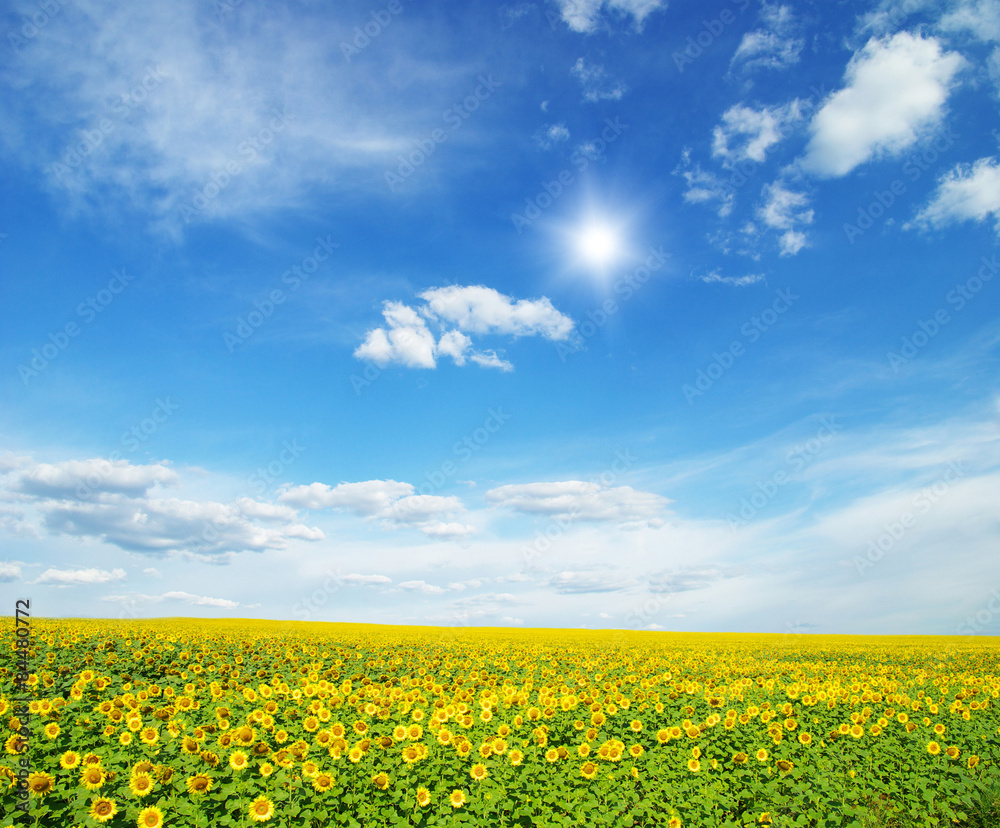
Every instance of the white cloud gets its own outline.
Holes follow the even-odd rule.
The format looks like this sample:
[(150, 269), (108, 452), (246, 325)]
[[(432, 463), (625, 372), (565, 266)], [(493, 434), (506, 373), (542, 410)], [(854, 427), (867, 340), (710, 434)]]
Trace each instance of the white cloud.
[(397, 586), (401, 589), (408, 591), (418, 591), (427, 594), (442, 594), (446, 591), (441, 587), (429, 584), (422, 580), (415, 580), (411, 581), (403, 582)]
[(580, 57), (571, 69), (571, 73), (580, 81), (584, 91), (584, 99), (591, 102), (595, 102), (603, 100), (620, 100), (629, 89), (624, 82), (612, 79), (602, 65), (596, 64), (588, 64), (583, 57)]
[(919, 213), (911, 224), (916, 226), (937, 228), (951, 223), (970, 220), (980, 222), (992, 217), (996, 222), (996, 231), (1000, 235), (1000, 165), (994, 156), (978, 159), (974, 164), (959, 164), (943, 176), (929, 202)]
[(434, 336), (427, 327), (426, 322), (411, 308), (398, 302), (386, 301), (383, 307), (383, 314), (389, 329), (376, 328), (368, 332), (364, 341), (354, 352), (355, 358), (372, 361), (380, 365), (397, 362), (408, 367), (427, 368), (436, 368), (435, 353), (436, 348)]
[(599, 570), (569, 570), (560, 572), (554, 575), (548, 580), (547, 585), (558, 593), (563, 594), (583, 594), (613, 592), (620, 591), (637, 585), (636, 581), (608, 571)]
[(667, 594), (704, 589), (709, 587), (716, 583), (729, 577), (736, 577), (738, 573), (713, 567), (684, 569), (665, 573), (659, 573), (649, 578), (647, 587), (649, 592)]
[(427, 290), (420, 294), (432, 315), (457, 326), (461, 331), (479, 334), (495, 333), (518, 337), (523, 336), (540, 335), (551, 340), (564, 340), (573, 330), (573, 321), (554, 307), (548, 298), (515, 300), (491, 288), (480, 286), (451, 286)]
[(334, 487), (321, 483), (298, 486), (283, 492), (278, 498), (281, 503), (288, 503), (300, 508), (319, 509), (343, 509), (365, 518), (382, 520), (386, 528), (414, 527), (430, 537), (448, 538), (463, 537), (474, 532), (474, 527), (452, 522), (445, 522), (440, 519), (463, 513), (466, 509), (459, 498), (414, 494), (415, 488), (412, 484), (388, 480), (374, 480), (356, 483), (342, 483)]
[(581, 481), (564, 481), (547, 483), (511, 484), (489, 490), (485, 497), (490, 503), (524, 513), (548, 515), (568, 520), (601, 521), (619, 522), (655, 518), (663, 512), (670, 500), (653, 493), (638, 491), (628, 486), (605, 488), (596, 483)]
[(637, 30), (641, 30), (646, 17), (655, 11), (666, 8), (667, 4), (666, 0), (554, 0), (559, 8), (563, 20), (571, 30), (580, 33), (591, 33), (597, 30), (603, 9), (625, 18), (631, 17)]
[[(244, 4), (221, 24), (214, 21), (214, 10), (199, 0), (177, 0), (134, 8), (107, 2), (75, 4), (71, 13), (47, 18), (45, 31), (2, 68), (3, 82), (28, 94), (6, 95), (0, 103), (5, 154), (40, 172), (67, 209), (143, 210), (171, 233), (184, 229), (181, 206), (202, 203), (192, 221), (244, 216), (260, 210), (303, 205), (313, 181), (322, 180), (335, 187), (383, 185), (380, 172), (427, 132), (426, 109), (441, 111), (470, 92), (468, 74), (438, 55), (425, 57), (407, 41), (426, 36), (418, 30), (394, 32), (397, 48), (392, 59), (373, 76), (370, 61), (345, 59), (338, 44), (354, 40), (353, 26), (364, 25), (365, 17), (345, 14), (336, 22), (322, 8), (306, 6), (296, 16), (281, 7)], [(95, 149), (59, 174), (51, 165), (81, 140), (82, 131), (94, 132), (104, 117), (113, 125)], [(14, 0), (25, 18), (39, 11), (35, 2)], [(273, 130), (276, 114), (288, 116), (284, 126)], [(226, 164), (238, 164), (239, 173), (227, 175)], [(121, 97), (138, 88), (140, 100)], [(226, 183), (214, 191), (213, 178)]]
[(810, 124), (811, 137), (802, 164), (806, 170), (825, 177), (841, 177), (873, 157), (897, 154), (914, 144), (922, 134), (937, 125), (944, 116), (944, 107), (955, 75), (965, 62), (959, 54), (943, 52), (937, 40), (901, 32), (889, 38), (872, 39), (852, 57), (845, 73), (846, 86), (828, 98)]
[(115, 493), (133, 496), (143, 495), (156, 485), (175, 485), (179, 479), (176, 472), (165, 464), (161, 463), (133, 466), (125, 459), (112, 461), (101, 458), (93, 458), (87, 460), (62, 462), (54, 464), (42, 463), (31, 463), (15, 472), (12, 477), (5, 485), (7, 489), (39, 497), (60, 498), (86, 498), (105, 493)]
[(570, 136), (570, 131), (563, 122), (556, 124), (546, 125), (535, 135), (535, 140), (541, 149), (547, 150), (559, 143), (568, 140)]
[(162, 578), (162, 574), (155, 568), (150, 567), (143, 569), (143, 573), (149, 577)]
[[(52, 534), (100, 540), (131, 552), (216, 555), (247, 550), (282, 549), (290, 538), (313, 541), (323, 539), (322, 531), (299, 524), (294, 510), (243, 498), (230, 505), (214, 501), (156, 497), (149, 492), (159, 484), (179, 485), (181, 477), (164, 463), (139, 466), (99, 459), (38, 464), (26, 457), (15, 470), (0, 478), (0, 489), (12, 494), (41, 518), (40, 528)], [(266, 529), (254, 521), (259, 518), (276, 525)], [(0, 521), (8, 531), (18, 532), (19, 526)]]
[[(384, 302), (383, 314), (390, 327), (371, 329), (354, 353), (355, 358), (370, 360), (380, 365), (396, 362), (409, 367), (435, 368), (437, 356), (448, 356), (460, 367), (471, 361), (481, 367), (512, 371), (514, 366), (492, 350), (474, 351), (469, 333), (480, 335), (494, 334), (518, 337), (539, 334), (551, 340), (566, 339), (573, 329), (574, 321), (557, 310), (548, 298), (515, 300), (487, 286), (456, 286), (428, 289), (419, 295), (426, 304), (418, 309), (395, 302)], [(427, 324), (428, 320), (453, 327), (444, 331), (437, 342)]]
[(139, 593), (124, 595), (115, 595), (103, 596), (100, 600), (108, 602), (129, 604), (143, 602), (141, 603), (182, 602), (194, 606), (201, 606), (232, 609), (240, 606), (239, 603), (231, 600), (197, 595), (182, 591), (172, 591), (157, 595), (148, 595)]
[(779, 240), (781, 256), (796, 255), (807, 243), (806, 235), (793, 226), (813, 223), (814, 211), (808, 207), (809, 201), (807, 194), (788, 189), (783, 182), (777, 181), (765, 187), (763, 192), (765, 200), (764, 204), (757, 209), (757, 216), (769, 227), (783, 231)]
[(94, 568), (70, 570), (58, 570), (50, 567), (36, 579), (35, 583), (46, 584), (71, 585), (96, 584), (111, 582), (126, 579), (126, 572), (120, 568), (109, 571)]
[(980, 41), (1000, 41), (1000, 0), (961, 0), (958, 4), (941, 18), (937, 25), (940, 30), (951, 32), (967, 32)]
[(699, 277), (702, 282), (709, 283), (718, 283), (741, 287), (757, 283), (764, 279), (763, 274), (749, 274), (739, 277), (723, 277), (718, 270), (714, 270), (706, 274)]
[(800, 231), (793, 230), (789, 229), (780, 236), (779, 240), (780, 256), (790, 256), (795, 255), (801, 251), (808, 243), (807, 237)]
[(298, 508), (315, 509), (344, 509), (364, 517), (374, 516), (383, 513), (399, 498), (412, 494), (414, 488), (412, 484), (399, 482), (392, 480), (373, 480), (355, 483), (341, 483), (334, 487), (318, 482), (291, 488), (279, 495), (278, 502), (290, 504)]
[(685, 201), (689, 203), (710, 205), (718, 203), (717, 213), (720, 218), (726, 218), (732, 211), (735, 200), (734, 188), (711, 171), (705, 171), (697, 163), (692, 166), (689, 150), (684, 150), (681, 162), (674, 171), (675, 175), (683, 175), (688, 187), (684, 194)]
[(765, 27), (745, 33), (731, 61), (731, 67), (739, 67), (747, 71), (753, 71), (759, 69), (785, 69), (797, 63), (804, 43), (802, 39), (793, 36), (795, 24), (791, 7), (787, 5), (773, 5), (765, 3), (760, 15)]
[(19, 565), (12, 563), (0, 561), (0, 583), (6, 582), (10, 582), (21, 579), (22, 575), (22, 571)]
[(757, 110), (741, 104), (732, 107), (723, 114), (723, 124), (715, 127), (713, 134), (713, 155), (722, 159), (727, 166), (732, 166), (742, 160), (747, 159), (760, 163), (765, 162), (768, 150), (786, 137), (788, 128), (802, 119), (801, 103), (797, 100), (783, 106), (765, 107)]
[(387, 576), (381, 575), (377, 575), (347, 574), (349, 575), (339, 576), (339, 580), (347, 583), (368, 586), (390, 584), (393, 580)]

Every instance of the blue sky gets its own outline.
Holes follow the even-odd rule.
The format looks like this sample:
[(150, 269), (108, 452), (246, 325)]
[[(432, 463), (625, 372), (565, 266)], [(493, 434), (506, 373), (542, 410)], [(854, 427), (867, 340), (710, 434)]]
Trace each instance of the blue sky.
[(9, 3), (3, 15), (0, 282), (0, 580), (43, 615), (113, 617), (186, 615), (391, 623), (776, 632), (994, 634), (1000, 631), (1000, 390), (997, 383), (1000, 293), (1000, 2), (993, 0), (815, 3), (553, 0), (537, 3), (217, 3)]

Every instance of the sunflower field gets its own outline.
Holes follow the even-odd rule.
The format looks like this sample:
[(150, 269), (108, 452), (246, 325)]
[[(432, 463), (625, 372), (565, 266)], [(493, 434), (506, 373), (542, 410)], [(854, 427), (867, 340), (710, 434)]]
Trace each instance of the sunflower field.
[(0, 772), (0, 826), (184, 828), (326, 828), (330, 826), (666, 826), (676, 828), (993, 825), (988, 792), (996, 790), (1000, 749), (1000, 652), (994, 639), (692, 634), (412, 627), (175, 619), (141, 621), (33, 620), (26, 656), (17, 647), (13, 619), (7, 619), (0, 646), (0, 721), (6, 729)]

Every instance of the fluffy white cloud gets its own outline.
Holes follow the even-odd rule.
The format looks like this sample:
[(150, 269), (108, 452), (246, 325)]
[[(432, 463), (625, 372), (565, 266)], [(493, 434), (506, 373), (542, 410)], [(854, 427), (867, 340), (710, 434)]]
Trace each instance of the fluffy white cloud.
[(35, 496), (57, 498), (86, 498), (105, 493), (115, 493), (133, 496), (143, 495), (156, 485), (175, 485), (179, 479), (176, 472), (164, 464), (158, 463), (135, 466), (123, 459), (114, 461), (101, 458), (93, 458), (86, 460), (61, 462), (56, 464), (40, 463), (30, 463), (16, 470), (10, 479), (4, 484), (7, 489)]
[(658, 517), (664, 511), (670, 500), (654, 493), (638, 491), (628, 486), (605, 488), (596, 483), (581, 481), (562, 481), (507, 485), (489, 490), (485, 497), (490, 503), (524, 513), (548, 515), (567, 520), (604, 521), (619, 522), (652, 519), (651, 525), (663, 524)]
[(446, 591), (441, 587), (429, 584), (422, 580), (415, 580), (411, 581), (403, 582), (397, 586), (401, 589), (408, 591), (418, 591), (427, 594), (442, 594)]
[[(285, 548), (290, 538), (312, 541), (323, 539), (322, 531), (299, 524), (296, 513), (287, 507), (242, 498), (231, 504), (202, 500), (157, 497), (149, 492), (158, 485), (180, 485), (180, 476), (165, 464), (134, 465), (100, 459), (54, 463), (36, 463), (29, 458), (22, 458), (14, 469), (0, 478), (0, 490), (19, 499), (24, 508), (31, 508), (41, 519), (40, 527), (49, 533), (98, 540), (132, 552), (219, 555), (235, 552)], [(0, 526), (17, 533), (20, 527), (0, 522)], [(273, 525), (266, 528), (255, 522), (259, 519)]]
[(364, 341), (354, 352), (355, 358), (372, 361), (380, 365), (397, 362), (408, 367), (429, 368), (436, 367), (435, 355), (436, 345), (434, 337), (428, 328), (424, 319), (419, 316), (415, 310), (399, 302), (387, 301), (383, 307), (383, 314), (389, 329), (376, 328), (368, 332)]
[(602, 100), (620, 100), (629, 89), (624, 82), (615, 80), (611, 78), (604, 67), (598, 64), (588, 64), (581, 56), (571, 69), (571, 73), (580, 81), (584, 91), (584, 99), (591, 102), (596, 102)]
[(996, 222), (996, 231), (1000, 235), (1000, 165), (995, 157), (980, 158), (973, 164), (959, 164), (943, 176), (929, 202), (919, 213), (911, 224), (920, 227), (939, 227), (955, 222), (970, 220), (980, 222), (992, 217)]
[(21, 579), (22, 575), (22, 571), (20, 566), (13, 563), (0, 561), (0, 582), (10, 582)]
[(648, 592), (666, 594), (704, 589), (728, 577), (735, 577), (737, 573), (714, 567), (696, 568), (656, 574), (650, 577), (647, 586)]
[[(393, 362), (410, 367), (435, 368), (439, 356), (449, 356), (459, 367), (470, 361), (481, 367), (512, 371), (514, 366), (491, 350), (475, 351), (470, 335), (503, 335), (516, 337), (540, 335), (553, 341), (568, 338), (574, 326), (572, 319), (558, 311), (548, 298), (515, 300), (487, 286), (452, 286), (425, 290), (419, 296), (426, 303), (417, 310), (398, 302), (384, 302), (383, 313), (389, 327), (371, 329), (353, 356), (383, 365)], [(437, 342), (428, 325), (428, 320), (439, 324), (443, 330)]]
[(581, 33), (590, 33), (597, 30), (603, 8), (621, 17), (632, 17), (636, 29), (640, 30), (647, 16), (655, 11), (666, 8), (667, 4), (666, 0), (554, 0), (560, 9), (561, 17), (571, 30)]
[(392, 480), (372, 480), (354, 483), (342, 483), (334, 487), (318, 482), (291, 488), (279, 495), (278, 502), (290, 504), (298, 508), (315, 509), (344, 509), (364, 517), (369, 517), (383, 513), (398, 499), (411, 494), (414, 490), (413, 485)]
[(481, 286), (451, 286), (427, 290), (420, 294), (431, 314), (467, 333), (485, 334), (490, 333), (510, 335), (514, 337), (540, 335), (551, 340), (562, 340), (569, 336), (573, 328), (573, 321), (554, 307), (548, 298), (515, 300), (491, 288)]
[(69, 570), (61, 570), (49, 568), (38, 577), (35, 582), (41, 584), (78, 585), (106, 583), (126, 579), (126, 572), (120, 568), (109, 571), (93, 568)]
[(465, 508), (459, 498), (416, 494), (414, 485), (391, 480), (375, 480), (356, 483), (342, 483), (334, 487), (319, 482), (289, 489), (279, 496), (279, 501), (301, 508), (318, 509), (343, 509), (368, 519), (380, 519), (387, 528), (414, 527), (430, 537), (447, 538), (464, 537), (474, 532), (474, 527), (442, 520), (465, 512)]
[(841, 177), (875, 156), (896, 154), (913, 145), (923, 133), (938, 124), (943, 117), (945, 105), (954, 77), (965, 62), (959, 54), (943, 52), (938, 40), (901, 32), (889, 38), (872, 38), (851, 60), (845, 73), (846, 86), (828, 98), (810, 124), (811, 137), (802, 164), (805, 169), (820, 176)]
[(805, 193), (792, 191), (780, 180), (764, 187), (764, 204), (758, 208), (757, 215), (768, 227), (783, 231), (779, 241), (781, 256), (796, 255), (807, 243), (807, 239), (801, 231), (794, 229), (794, 225), (803, 225), (813, 223), (814, 211), (808, 207), (809, 199)]
[(732, 107), (723, 114), (723, 123), (713, 129), (713, 156), (721, 158), (728, 167), (746, 158), (759, 163), (765, 161), (768, 150), (785, 138), (789, 127), (802, 119), (800, 101), (796, 100), (783, 106), (765, 107), (757, 110), (741, 104)]

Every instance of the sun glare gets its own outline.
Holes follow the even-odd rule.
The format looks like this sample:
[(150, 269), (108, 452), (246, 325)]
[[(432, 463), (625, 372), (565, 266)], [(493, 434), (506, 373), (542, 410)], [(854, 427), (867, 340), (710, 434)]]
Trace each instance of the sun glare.
[(616, 228), (604, 222), (592, 221), (584, 225), (577, 235), (577, 249), (582, 260), (589, 265), (601, 267), (611, 264), (621, 253), (621, 241), (619, 233)]

